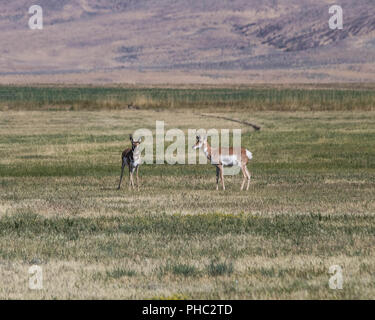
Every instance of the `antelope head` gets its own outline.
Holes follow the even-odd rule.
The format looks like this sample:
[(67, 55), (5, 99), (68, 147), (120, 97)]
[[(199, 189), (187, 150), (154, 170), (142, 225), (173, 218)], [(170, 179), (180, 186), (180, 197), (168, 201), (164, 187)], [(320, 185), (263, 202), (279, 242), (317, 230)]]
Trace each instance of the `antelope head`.
[(130, 136), (130, 140), (132, 144), (132, 148), (133, 152), (137, 147), (138, 149), (138, 147), (142, 141), (142, 140), (140, 137), (138, 140), (134, 140), (131, 134)]
[(202, 147), (207, 141), (207, 137), (196, 136), (196, 141), (195, 145), (192, 146), (193, 149), (198, 149)]

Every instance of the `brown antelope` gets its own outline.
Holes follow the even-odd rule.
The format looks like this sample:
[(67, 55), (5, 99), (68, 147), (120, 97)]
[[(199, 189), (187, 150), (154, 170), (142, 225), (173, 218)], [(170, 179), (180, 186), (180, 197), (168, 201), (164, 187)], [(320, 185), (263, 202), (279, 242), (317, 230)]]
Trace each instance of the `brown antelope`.
[(207, 137), (203, 137), (197, 136), (195, 146), (194, 144), (193, 149), (198, 149), (203, 148), (203, 152), (211, 163), (216, 166), (216, 190), (220, 189), (219, 188), (219, 176), (222, 183), (223, 190), (225, 190), (224, 180), (223, 175), (224, 166), (240, 166), (243, 175), (243, 179), (241, 187), (242, 191), (247, 178), (247, 186), (246, 190), (250, 189), (249, 188), (250, 180), (251, 176), (247, 168), (247, 164), (250, 159), (252, 159), (252, 153), (248, 150), (244, 148), (212, 148), (207, 141)]
[(122, 153), (122, 164), (120, 180), (119, 182), (118, 189), (120, 189), (123, 176), (124, 169), (126, 165), (129, 167), (130, 183), (133, 189), (134, 189), (133, 173), (136, 171), (136, 176), (137, 188), (139, 191), (139, 183), (138, 170), (141, 160), (141, 153), (139, 147), (139, 146), (141, 142), (141, 138), (137, 140), (133, 140), (132, 134), (131, 136), (130, 134), (130, 139), (132, 146), (133, 147), (125, 149)]

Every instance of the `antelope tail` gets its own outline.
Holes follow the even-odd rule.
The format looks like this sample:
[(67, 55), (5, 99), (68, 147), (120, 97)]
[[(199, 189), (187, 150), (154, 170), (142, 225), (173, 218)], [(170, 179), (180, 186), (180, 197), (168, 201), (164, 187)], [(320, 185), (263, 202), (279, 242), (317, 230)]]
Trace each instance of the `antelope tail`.
[(248, 150), (246, 148), (246, 156), (249, 157), (247, 158), (251, 160), (253, 157), (252, 153)]

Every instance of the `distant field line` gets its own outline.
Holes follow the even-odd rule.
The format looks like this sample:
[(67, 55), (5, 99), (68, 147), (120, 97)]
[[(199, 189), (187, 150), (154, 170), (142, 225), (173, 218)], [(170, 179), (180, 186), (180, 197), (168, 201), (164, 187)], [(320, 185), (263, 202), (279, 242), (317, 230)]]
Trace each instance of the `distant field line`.
[(200, 116), (209, 117), (217, 118), (239, 123), (244, 124), (253, 128), (257, 131), (258, 131), (262, 128), (261, 127), (255, 124), (251, 123), (247, 121), (240, 120), (227, 117), (223, 116), (218, 116), (210, 114), (200, 114)]

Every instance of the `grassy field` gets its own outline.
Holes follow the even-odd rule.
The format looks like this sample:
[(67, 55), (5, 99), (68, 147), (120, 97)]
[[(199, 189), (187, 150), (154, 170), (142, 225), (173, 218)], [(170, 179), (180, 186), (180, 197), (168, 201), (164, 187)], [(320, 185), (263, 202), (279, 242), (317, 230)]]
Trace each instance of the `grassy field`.
[[(375, 299), (375, 125), (374, 90), (340, 91), (346, 101), (345, 93), (358, 98), (363, 92), (371, 102), (350, 107), (345, 101), (341, 111), (307, 111), (304, 105), (300, 111), (262, 111), (261, 101), (252, 98), (249, 92), (240, 109), (214, 108), (214, 97), (206, 98), (211, 103), (204, 104), (200, 97), (197, 105), (183, 108), (158, 102), (157, 107), (135, 110), (83, 110), (69, 111), (69, 104), (62, 103), (61, 111), (57, 111), (59, 103), (38, 98), (33, 109), (33, 100), (24, 94), (29, 89), (31, 97), (41, 93), (36, 89), (0, 87), (0, 114), (0, 279), (0, 298), (63, 299), (91, 298), (180, 299), (213, 298), (246, 299)], [(254, 153), (254, 158), (249, 164), (252, 180), (249, 191), (239, 191), (241, 176), (226, 177), (226, 191), (215, 191), (215, 169), (210, 165), (143, 165), (140, 170), (141, 188), (140, 192), (129, 190), (127, 174), (122, 190), (116, 190), (120, 171), (122, 149), (129, 146), (128, 134), (139, 128), (155, 130), (155, 120), (164, 120), (167, 128), (179, 128), (186, 132), (188, 128), (242, 128), (242, 144)], [(200, 116), (197, 108), (201, 102), (207, 112), (256, 123), (263, 128), (256, 132), (249, 127), (225, 120)], [(43, 290), (30, 290), (28, 269), (33, 263), (43, 267)], [(330, 265), (341, 265), (344, 281), (342, 290), (331, 290), (328, 285)], [(318, 99), (327, 99), (314, 90), (308, 93), (316, 97), (316, 110), (324, 109)], [(333, 110), (339, 110), (340, 102), (334, 94), (330, 101)], [(192, 91), (185, 98), (192, 102), (199, 93)], [(3, 93), (5, 89), (18, 93), (7, 99)], [(53, 93), (45, 99), (59, 99)], [(72, 95), (72, 104), (76, 103), (76, 96)], [(70, 91), (63, 94), (65, 100)]]
[(52, 110), (60, 110), (64, 108), (68, 110), (78, 110), (125, 109), (129, 103), (148, 109), (168, 109), (203, 108), (208, 109), (227, 108), (242, 109), (248, 111), (331, 111), (370, 111), (375, 109), (375, 84), (369, 84), (358, 87), (354, 85), (350, 86), (341, 85), (309, 86), (304, 85), (294, 86), (267, 86), (239, 87), (226, 88), (210, 86), (173, 88), (165, 87), (145, 88), (137, 86), (133, 87), (52, 87), (48, 86), (40, 87), (22, 87), (0, 86), (0, 109), (37, 110), (43, 109)]

